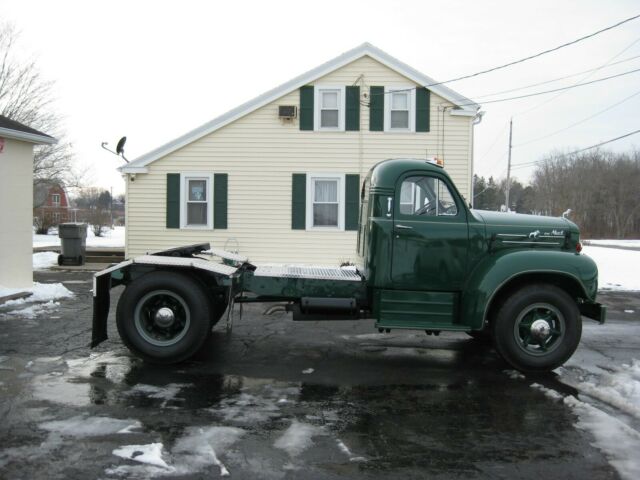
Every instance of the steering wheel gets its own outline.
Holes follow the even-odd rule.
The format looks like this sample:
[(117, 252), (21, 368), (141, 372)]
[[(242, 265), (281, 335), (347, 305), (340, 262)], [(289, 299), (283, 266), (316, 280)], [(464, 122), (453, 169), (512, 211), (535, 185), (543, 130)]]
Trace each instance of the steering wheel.
[(436, 204), (430, 203), (421, 207), (421, 208), (414, 212), (414, 215), (424, 215), (436, 210), (435, 205)]

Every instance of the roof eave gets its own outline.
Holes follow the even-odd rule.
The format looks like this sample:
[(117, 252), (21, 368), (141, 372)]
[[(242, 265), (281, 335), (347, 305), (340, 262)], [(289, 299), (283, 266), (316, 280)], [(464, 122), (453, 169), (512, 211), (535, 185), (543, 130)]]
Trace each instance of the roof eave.
[(0, 137), (23, 141), (39, 145), (43, 144), (48, 145), (57, 143), (57, 139), (49, 136), (43, 135), (39, 135), (26, 132), (10, 129), (0, 127)]
[(201, 138), (295, 90), (335, 70), (364, 56), (368, 56), (412, 80), (417, 84), (427, 86), (430, 90), (459, 107), (452, 110), (450, 114), (465, 116), (475, 116), (480, 106), (469, 99), (457, 93), (416, 70), (369, 43), (365, 43), (292, 79), (233, 109), (165, 144), (138, 157), (128, 164), (118, 169), (123, 173), (147, 173), (140, 171), (133, 171), (134, 168), (141, 168)]

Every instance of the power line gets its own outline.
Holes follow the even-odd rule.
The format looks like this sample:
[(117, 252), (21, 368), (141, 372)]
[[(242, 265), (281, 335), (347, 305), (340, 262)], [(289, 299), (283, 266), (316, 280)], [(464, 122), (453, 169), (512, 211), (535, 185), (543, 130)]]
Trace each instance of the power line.
[(574, 127), (583, 123), (593, 118), (614, 108), (640, 94), (640, 90), (631, 95), (581, 120), (548, 134), (538, 137), (529, 140), (518, 144), (513, 146), (516, 148), (530, 144), (546, 138), (550, 137)]
[[(640, 37), (629, 44), (599, 67), (590, 73), (579, 79), (576, 83), (580, 83), (585, 81), (591, 77), (594, 73), (607, 66), (617, 58), (636, 44), (640, 41)], [(553, 96), (544, 100), (541, 102), (517, 114), (519, 116), (525, 115), (555, 100), (561, 96), (565, 93), (565, 91), (561, 91)]]
[[(584, 148), (580, 149), (561, 155), (562, 157), (566, 157), (570, 156), (605, 145), (636, 134), (640, 133), (640, 129), (633, 131), (609, 140), (601, 142), (597, 144)], [(542, 161), (538, 160), (538, 161), (529, 162), (518, 164), (514, 164), (513, 168), (519, 168), (531, 166), (541, 163)]]
[(501, 91), (488, 94), (482, 95), (471, 96), (471, 98), (477, 99), (489, 97), (502, 94), (508, 93), (533, 87), (547, 84), (552, 83), (574, 77), (585, 73), (594, 72), (606, 67), (609, 67), (627, 62), (635, 59), (640, 58), (640, 55), (635, 55), (635, 56), (616, 62), (599, 66), (597, 67), (568, 75), (524, 86)]
[(434, 86), (470, 78), (512, 66), (564, 48), (590, 38), (636, 19), (640, 18), (640, 14), (625, 19), (617, 23), (592, 33), (563, 44), (523, 58), (501, 65), (481, 71), (440, 82), (436, 82), (425, 86), (426, 87)]
[(624, 138), (640, 133), (640, 129), (633, 131), (615, 138), (594, 145), (565, 154), (565, 156), (569, 156), (602, 146), (606, 144), (611, 143)]
[[(502, 102), (531, 97), (561, 91), (571, 89), (582, 86), (597, 83), (611, 79), (635, 73), (640, 71), (640, 68), (632, 70), (586, 82), (576, 84), (564, 87), (538, 92), (500, 99), (491, 100), (483, 102), (483, 106), (485, 104)], [(466, 104), (460, 104), (456, 106), (460, 107), (474, 105), (476, 103), (470, 103)]]

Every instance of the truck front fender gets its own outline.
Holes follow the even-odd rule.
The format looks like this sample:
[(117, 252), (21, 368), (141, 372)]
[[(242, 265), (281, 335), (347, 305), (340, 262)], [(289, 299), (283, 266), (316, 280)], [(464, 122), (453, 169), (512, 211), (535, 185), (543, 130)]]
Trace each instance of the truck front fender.
[(516, 282), (537, 281), (547, 281), (559, 283), (569, 289), (573, 297), (594, 301), (597, 290), (597, 266), (589, 257), (564, 251), (530, 250), (504, 251), (490, 254), (473, 269), (467, 280), (461, 302), (461, 321), (475, 330), (482, 329), (487, 318), (492, 303), (499, 298), (500, 292), (504, 292)]

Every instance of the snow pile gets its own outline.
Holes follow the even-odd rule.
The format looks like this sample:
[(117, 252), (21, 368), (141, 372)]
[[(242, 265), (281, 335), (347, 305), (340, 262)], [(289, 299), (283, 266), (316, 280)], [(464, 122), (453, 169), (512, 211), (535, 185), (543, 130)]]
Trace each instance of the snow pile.
[(152, 444), (140, 445), (127, 445), (113, 450), (113, 454), (120, 457), (142, 463), (163, 468), (169, 470), (172, 468), (162, 459), (162, 453), (163, 443), (150, 443)]
[(33, 270), (40, 270), (49, 268), (58, 264), (58, 253), (54, 252), (39, 252), (33, 254)]
[(80, 415), (64, 420), (46, 422), (39, 425), (40, 429), (66, 436), (71, 436), (81, 438), (96, 436), (131, 433), (131, 430), (143, 427), (139, 421), (130, 419), (118, 419), (107, 417), (92, 416), (88, 417)]
[(623, 479), (635, 480), (640, 478), (640, 463), (637, 458), (640, 447), (640, 434), (635, 430), (616, 418), (595, 407), (581, 401), (572, 396), (566, 396), (563, 402), (572, 408), (579, 418), (576, 427), (591, 432), (595, 438), (594, 446), (604, 452), (612, 466), (616, 469)]
[(288, 429), (278, 438), (274, 444), (276, 448), (284, 450), (292, 457), (296, 457), (313, 444), (312, 437), (324, 434), (322, 428), (314, 426), (313, 425), (293, 420)]
[(547, 397), (552, 399), (555, 400), (560, 400), (564, 399), (564, 396), (555, 390), (545, 387), (544, 386), (537, 383), (533, 383), (529, 386), (540, 391), (544, 393)]
[(40, 315), (54, 310), (59, 306), (59, 302), (49, 301), (49, 302), (37, 304), (17, 310), (12, 310), (6, 313), (7, 315), (25, 318), (30, 319), (34, 319)]
[(637, 273), (640, 269), (640, 251), (627, 250), (589, 246), (585, 246), (583, 252), (594, 260), (598, 266), (599, 276), (599, 288), (605, 290), (628, 291), (636, 291), (640, 290), (640, 277)]
[(4, 305), (14, 305), (24, 303), (27, 301), (32, 302), (36, 301), (40, 302), (72, 297), (73, 293), (69, 290), (61, 283), (53, 283), (47, 284), (34, 282), (33, 287), (29, 288), (8, 288), (0, 286), (0, 297), (1, 297), (21, 292), (29, 292), (33, 294), (25, 299), (12, 300), (5, 303)]
[(172, 451), (175, 454), (182, 454), (181, 462), (188, 466), (197, 470), (201, 470), (210, 465), (216, 465), (220, 470), (220, 476), (229, 476), (229, 471), (219, 459), (219, 455), (240, 438), (244, 434), (244, 430), (232, 427), (219, 427), (205, 427), (204, 428), (194, 427), (187, 428), (185, 435), (177, 440)]
[(7, 315), (24, 317), (32, 319), (43, 313), (50, 312), (59, 306), (59, 303), (53, 300), (72, 297), (73, 293), (69, 290), (61, 283), (56, 283), (46, 284), (34, 282), (33, 287), (24, 289), (0, 287), (0, 297), (6, 296), (22, 292), (29, 292), (32, 294), (27, 297), (8, 301), (1, 304), (2, 307), (12, 306), (17, 307), (30, 303), (39, 302), (21, 309), (6, 312)]
[(630, 415), (640, 419), (640, 361), (634, 359), (631, 364), (624, 364), (620, 367), (615, 369), (611, 372), (605, 372), (595, 379), (579, 383), (577, 387), (580, 391), (588, 395), (614, 407)]

